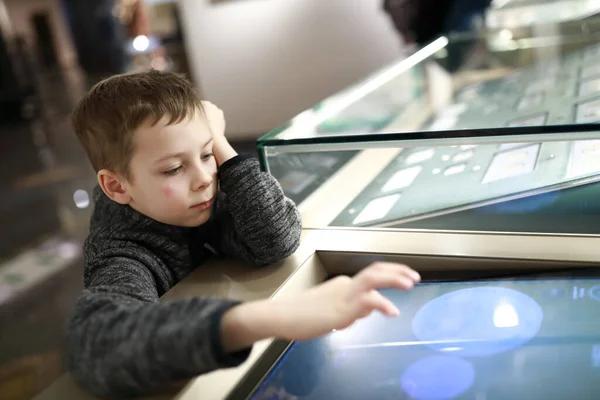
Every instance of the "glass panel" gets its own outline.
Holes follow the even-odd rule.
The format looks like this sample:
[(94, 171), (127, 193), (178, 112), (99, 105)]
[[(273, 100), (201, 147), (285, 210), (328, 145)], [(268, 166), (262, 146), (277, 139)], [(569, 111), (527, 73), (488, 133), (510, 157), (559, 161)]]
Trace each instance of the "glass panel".
[[(460, 36), (450, 39), (442, 37), (409, 57), (386, 68), (354, 86), (325, 100), (259, 140), (262, 145), (273, 144), (273, 140), (313, 139), (319, 137), (350, 137), (357, 134), (406, 132), (424, 130), (447, 130), (521, 126), (561, 125), (600, 122), (600, 49), (597, 35), (556, 35), (551, 32), (533, 37), (522, 37), (518, 30), (498, 29), (480, 37)], [(566, 30), (582, 29), (582, 25), (571, 23)], [(531, 27), (525, 34), (536, 34)]]
[(498, 27), (517, 27), (530, 26), (534, 24), (563, 23), (567, 22), (573, 24), (573, 20), (579, 21), (593, 17), (600, 13), (600, 5), (598, 2), (586, 0), (494, 0), (487, 14), (486, 21), (486, 26), (491, 28)]
[[(319, 144), (267, 147), (266, 152), (270, 172), (281, 182), (286, 194), (300, 205), (306, 227), (368, 227), (554, 233), (600, 233), (600, 142), (600, 131), (589, 125), (589, 132), (519, 134), (519, 129), (460, 132), (439, 133), (437, 138), (405, 140), (390, 140), (370, 141), (368, 136), (355, 137), (355, 143)], [(404, 135), (388, 135), (389, 139)]]

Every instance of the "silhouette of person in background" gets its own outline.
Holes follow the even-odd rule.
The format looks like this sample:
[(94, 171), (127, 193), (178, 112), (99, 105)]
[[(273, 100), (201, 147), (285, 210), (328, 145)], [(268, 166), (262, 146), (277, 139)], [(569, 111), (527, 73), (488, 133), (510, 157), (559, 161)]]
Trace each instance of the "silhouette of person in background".
[(389, 15), (393, 22), (396, 29), (403, 39), (405, 44), (421, 47), (436, 39), (440, 36), (458, 32), (462, 33), (470, 31), (476, 27), (474, 23), (478, 18), (483, 17), (492, 0), (384, 0), (383, 8)]

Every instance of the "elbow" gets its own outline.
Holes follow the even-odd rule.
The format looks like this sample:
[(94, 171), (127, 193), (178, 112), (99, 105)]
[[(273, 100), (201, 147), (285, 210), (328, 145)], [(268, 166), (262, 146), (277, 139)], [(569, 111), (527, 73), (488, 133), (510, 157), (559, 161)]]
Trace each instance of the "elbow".
[(118, 372), (119, 368), (108, 368), (100, 362), (94, 362), (90, 360), (85, 360), (80, 356), (80, 352), (73, 349), (69, 349), (69, 370), (74, 380), (82, 389), (99, 398), (135, 398), (149, 393), (148, 389), (143, 389), (130, 384), (126, 384), (119, 376)]
[(82, 389), (99, 398), (127, 398), (138, 397), (147, 393), (147, 388), (142, 388), (130, 379), (123, 379), (128, 376), (122, 365), (116, 366), (114, 362), (110, 362), (110, 354), (115, 351), (110, 348), (104, 348), (91, 340), (87, 334), (89, 326), (84, 320), (76, 325), (71, 322), (67, 332), (67, 344), (68, 368), (74, 380)]
[(300, 246), (301, 241), (302, 227), (299, 218), (298, 223), (292, 227), (287, 235), (287, 239), (278, 244), (280, 251), (280, 259), (284, 259), (289, 257), (293, 255), (297, 251)]
[(300, 234), (296, 238), (295, 234), (294, 237), (288, 237), (288, 240), (284, 242), (273, 243), (273, 256), (266, 260), (263, 264), (270, 264), (282, 261), (295, 254), (298, 249), (300, 245)]
[(108, 398), (120, 395), (112, 390), (110, 381), (104, 371), (104, 368), (88, 356), (89, 345), (82, 343), (84, 336), (80, 331), (73, 331), (71, 326), (67, 336), (68, 368), (70, 373), (76, 383), (83, 389), (91, 394), (100, 398)]
[(275, 253), (278, 255), (278, 262), (294, 254), (298, 250), (301, 241), (302, 227), (301, 217), (299, 211), (294, 207), (291, 218), (282, 231), (285, 233), (276, 236), (271, 244), (272, 248), (276, 249)]
[(80, 345), (81, 336), (74, 332), (69, 332), (67, 345), (68, 355), (68, 369), (75, 382), (86, 391), (100, 398), (108, 398), (117, 394), (110, 390), (110, 384), (104, 378), (105, 376), (103, 372), (102, 367), (92, 362), (85, 354), (85, 346)]
[(281, 229), (276, 233), (267, 237), (263, 238), (262, 249), (262, 257), (256, 257), (253, 263), (255, 266), (259, 267), (280, 262), (293, 255), (298, 249), (301, 242), (302, 226), (299, 213), (296, 211), (294, 218), (290, 219), (286, 226)]
[(87, 392), (99, 398), (109, 398), (117, 396), (119, 395), (112, 391), (102, 382), (97, 379), (95, 373), (85, 366), (73, 361), (72, 354), (69, 354), (69, 371), (75, 382), (83, 389)]

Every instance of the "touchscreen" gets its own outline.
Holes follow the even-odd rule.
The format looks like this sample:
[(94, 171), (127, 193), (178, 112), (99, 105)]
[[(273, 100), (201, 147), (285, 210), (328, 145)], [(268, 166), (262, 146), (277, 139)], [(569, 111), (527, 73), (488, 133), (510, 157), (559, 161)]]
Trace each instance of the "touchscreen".
[(382, 290), (383, 294), (397, 304), (401, 312), (398, 318), (388, 318), (376, 313), (357, 322), (346, 330), (335, 331), (316, 340), (293, 343), (265, 377), (250, 398), (255, 399), (407, 399), (422, 400), (469, 399), (479, 400), (532, 399), (600, 399), (600, 279), (555, 280), (550, 279), (421, 284), (409, 292)]

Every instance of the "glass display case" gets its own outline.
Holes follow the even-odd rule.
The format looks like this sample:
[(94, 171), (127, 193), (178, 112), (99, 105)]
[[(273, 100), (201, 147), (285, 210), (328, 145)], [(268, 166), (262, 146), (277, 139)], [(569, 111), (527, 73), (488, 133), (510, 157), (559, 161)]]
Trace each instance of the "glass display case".
[[(313, 138), (310, 143), (267, 147), (268, 151), (277, 154), (278, 160), (296, 164), (313, 163), (318, 157), (334, 159), (337, 152), (344, 154), (352, 151), (356, 154), (300, 205), (305, 227), (313, 228), (329, 226), (342, 227), (424, 229), (550, 233), (600, 233), (600, 204), (596, 200), (600, 195), (600, 129), (593, 125), (572, 125), (563, 127), (536, 127), (408, 133), (403, 134), (365, 135), (343, 138)], [(308, 175), (317, 172), (303, 171)]]
[[(527, 38), (503, 36), (499, 33), (482, 37), (441, 38), (412, 55), (302, 113), (281, 127), (259, 139), (258, 148), (263, 167), (279, 180), (288, 196), (301, 206), (323, 186), (364, 153), (364, 149), (349, 144), (367, 140), (365, 135), (375, 140), (426, 138), (437, 132), (445, 132), (448, 137), (467, 134), (467, 130), (498, 129), (508, 132), (551, 132), (553, 127), (564, 134), (577, 131), (581, 126), (591, 130), (600, 119), (600, 46), (597, 34)], [(495, 153), (487, 146), (474, 151), (474, 157), (490, 157)], [(326, 223), (347, 224), (348, 220), (341, 216)], [(448, 153), (449, 157), (460, 156), (453, 151)], [(407, 222), (405, 214), (401, 220)], [(497, 134), (495, 130), (487, 134)]]
[[(600, 31), (600, 17), (594, 17), (583, 20), (573, 20), (565, 22), (548, 22), (542, 23), (538, 21), (534, 24), (529, 24), (521, 26), (511, 26), (507, 27), (501, 26), (487, 26), (479, 35), (485, 38), (490, 46), (497, 46), (501, 48), (510, 40), (514, 40), (520, 43), (519, 46), (524, 47), (536, 46), (549, 40), (554, 41), (554, 37), (561, 37), (563, 41), (574, 39), (577, 40), (580, 36), (597, 35)], [(459, 38), (465, 35), (459, 34)]]
[(600, 4), (594, 1), (582, 0), (493, 0), (486, 16), (486, 26), (492, 28), (502, 27), (507, 28), (530, 26), (533, 24), (562, 23), (574, 21), (584, 21), (591, 18), (597, 17), (600, 12)]

